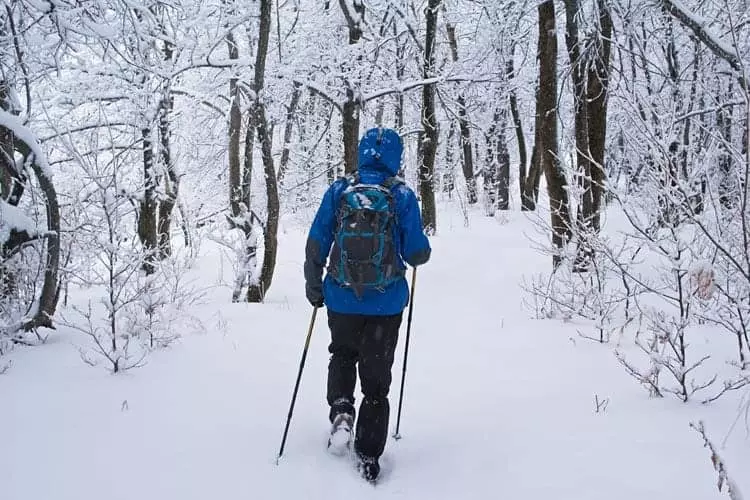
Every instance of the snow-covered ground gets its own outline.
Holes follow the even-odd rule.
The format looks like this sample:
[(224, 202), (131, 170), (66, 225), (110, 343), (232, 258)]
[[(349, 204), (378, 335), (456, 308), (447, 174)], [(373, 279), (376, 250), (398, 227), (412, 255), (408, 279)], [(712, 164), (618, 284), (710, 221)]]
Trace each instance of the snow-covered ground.
[[(702, 419), (719, 447), (737, 415), (740, 393), (706, 406), (669, 399), (650, 399), (615, 360), (612, 346), (592, 343), (578, 336), (583, 324), (533, 320), (522, 305), (521, 277), (548, 269), (550, 258), (533, 252), (524, 234), (532, 227), (521, 213), (511, 213), (508, 224), (474, 215), (468, 229), (459, 214), (441, 213), (439, 236), (433, 238), (433, 260), (419, 272), (400, 442), (390, 440), (383, 458), (383, 481), (374, 488), (361, 480), (347, 460), (329, 456), (324, 449), (328, 427), (325, 394), (327, 332), (324, 314), (318, 317), (284, 458), (275, 463), (311, 310), (304, 297), (302, 271), (305, 230), (288, 224), (281, 236), (277, 276), (265, 305), (229, 304), (229, 289), (217, 289), (196, 313), (208, 327), (205, 334), (187, 335), (168, 348), (149, 355), (147, 366), (116, 376), (83, 363), (76, 346), (87, 344), (85, 336), (60, 328), (45, 345), (12, 353), (13, 367), (0, 378), (0, 500), (114, 500), (407, 498), (412, 499), (644, 499), (708, 500), (721, 498), (707, 450), (688, 423)], [(720, 451), (740, 488), (750, 496), (750, 438), (742, 421)], [(199, 265), (201, 281), (207, 285), (220, 278), (219, 256), (204, 256)], [(403, 341), (397, 355), (392, 392), (393, 425), (401, 370)], [(595, 398), (609, 400), (605, 411), (595, 412)]]

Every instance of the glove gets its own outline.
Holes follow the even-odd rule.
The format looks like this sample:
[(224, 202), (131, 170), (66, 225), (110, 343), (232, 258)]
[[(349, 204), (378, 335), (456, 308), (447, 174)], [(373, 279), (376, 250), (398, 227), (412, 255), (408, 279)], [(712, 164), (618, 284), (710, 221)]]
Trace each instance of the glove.
[(306, 296), (311, 305), (316, 308), (321, 308), (324, 304), (324, 299), (322, 290), (322, 286), (306, 286)]

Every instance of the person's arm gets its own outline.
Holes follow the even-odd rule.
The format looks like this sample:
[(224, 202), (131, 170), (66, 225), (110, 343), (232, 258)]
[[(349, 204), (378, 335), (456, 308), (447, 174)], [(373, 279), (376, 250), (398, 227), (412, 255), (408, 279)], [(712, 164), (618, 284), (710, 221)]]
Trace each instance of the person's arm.
[(336, 219), (336, 202), (335, 195), (338, 191), (334, 183), (326, 192), (310, 229), (305, 250), (304, 276), (306, 283), (306, 295), (311, 304), (316, 307), (323, 306), (322, 276), (333, 241)]
[(429, 260), (431, 253), (431, 247), (423, 229), (420, 210), (415, 193), (410, 188), (402, 188), (404, 196), (401, 212), (399, 215), (399, 222), (401, 233), (401, 252), (402, 256), (407, 263), (414, 267), (424, 264)]

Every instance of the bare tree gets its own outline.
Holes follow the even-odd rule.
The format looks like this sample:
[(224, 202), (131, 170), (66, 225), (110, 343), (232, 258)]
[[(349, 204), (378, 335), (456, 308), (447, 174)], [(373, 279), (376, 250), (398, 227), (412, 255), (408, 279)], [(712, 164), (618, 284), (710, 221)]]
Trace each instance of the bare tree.
[[(435, 163), (438, 140), (438, 127), (435, 106), (435, 89), (433, 83), (428, 83), (422, 86), (422, 131), (420, 135), (420, 156), (422, 160), (419, 173), (419, 190), (422, 201), (422, 213), (423, 225), (427, 234), (434, 234), (437, 228), (434, 183)], [(441, 0), (429, 0), (425, 13), (426, 21), (426, 30), (424, 48), (423, 76), (425, 80), (432, 76), (434, 61), (434, 56), (439, 8)]]
[[(344, 150), (344, 164), (346, 173), (351, 173), (357, 169), (357, 150), (359, 139), (360, 117), (361, 106), (357, 90), (348, 78), (345, 82), (346, 99), (341, 107)], [(362, 37), (365, 12), (365, 4), (359, 0), (353, 0), (350, 5), (349, 0), (338, 0), (346, 20), (349, 34), (348, 41), (349, 45), (356, 45)], [(358, 58), (356, 62), (362, 59)]]
[[(475, 204), (478, 200), (476, 179), (474, 173), (473, 153), (471, 133), (467, 111), (466, 99), (462, 91), (457, 98), (458, 112), (458, 118), (460, 133), (460, 140), (462, 155), (462, 168), (467, 188), (467, 197), (469, 204)], [(450, 47), (452, 60), (455, 64), (459, 61), (458, 46), (455, 24), (446, 20), (446, 29)], [(443, 4), (443, 10), (445, 13), (445, 7)]]
[(277, 239), (280, 211), (277, 175), (274, 160), (272, 154), (272, 144), (273, 138), (266, 114), (266, 109), (261, 97), (264, 88), (266, 61), (270, 36), (272, 0), (260, 0), (260, 20), (258, 46), (256, 51), (254, 86), (255, 101), (252, 112), (255, 117), (258, 138), (261, 148), (261, 154), (264, 170), (267, 203), (266, 207), (267, 219), (263, 230), (264, 250), (262, 269), (259, 282), (249, 284), (247, 295), (247, 302), (261, 302), (264, 298), (271, 285), (275, 269), (278, 244)]
[[(539, 29), (538, 55), (539, 61), (539, 89), (537, 95), (537, 117), (539, 124), (536, 149), (547, 184), (550, 207), (553, 244), (560, 252), (571, 237), (571, 225), (567, 189), (567, 180), (559, 162), (557, 136), (557, 40), (554, 2), (550, 0), (538, 5)], [(553, 267), (557, 267), (561, 261), (560, 253), (553, 255)]]

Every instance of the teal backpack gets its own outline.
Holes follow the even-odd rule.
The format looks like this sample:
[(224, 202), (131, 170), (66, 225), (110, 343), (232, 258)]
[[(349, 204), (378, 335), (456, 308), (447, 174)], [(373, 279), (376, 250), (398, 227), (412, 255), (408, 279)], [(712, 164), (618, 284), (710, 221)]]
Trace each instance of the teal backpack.
[(328, 272), (340, 286), (351, 288), (360, 299), (366, 290), (384, 291), (388, 286), (402, 278), (404, 273), (399, 264), (399, 254), (396, 241), (397, 222), (395, 200), (391, 189), (404, 181), (396, 177), (387, 178), (382, 184), (371, 184), (361, 183), (358, 174), (354, 173), (346, 178), (347, 186), (341, 195), (338, 206), (336, 227)]

